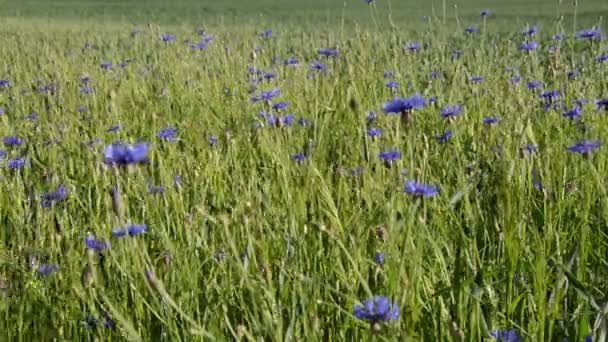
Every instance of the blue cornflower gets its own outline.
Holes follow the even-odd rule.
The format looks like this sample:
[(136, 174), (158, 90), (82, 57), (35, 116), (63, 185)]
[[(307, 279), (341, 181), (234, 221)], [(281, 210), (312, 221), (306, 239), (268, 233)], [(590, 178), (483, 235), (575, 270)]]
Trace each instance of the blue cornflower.
[(540, 93), (540, 97), (546, 100), (552, 101), (556, 98), (561, 96), (561, 92), (558, 90), (545, 90)]
[(429, 103), (433, 103), (437, 102), (438, 98), (436, 95), (432, 95), (434, 96), (429, 97)]
[(280, 116), (277, 118), (278, 122), (279, 123), (286, 126), (291, 126), (293, 122), (293, 114), (291, 113), (289, 113), (284, 116)]
[(393, 76), (394, 76), (394, 71), (390, 70), (385, 70), (383, 73), (383, 77), (385, 78), (389, 78)]
[(202, 50), (207, 48), (207, 43), (203, 42), (198, 42), (190, 44), (190, 47), (194, 49)]
[(129, 235), (129, 236), (133, 236), (141, 234), (147, 231), (147, 226), (144, 224), (131, 224), (126, 226), (126, 229)]
[(107, 129), (107, 132), (116, 132), (120, 130), (121, 128), (122, 130), (122, 125), (120, 124), (115, 124), (113, 125)]
[(565, 38), (565, 34), (563, 33), (558, 33), (554, 35), (553, 35), (552, 39), (555, 40), (561, 40)]
[(117, 165), (121, 166), (139, 163), (143, 163), (148, 161), (148, 143), (140, 142), (133, 145), (128, 145), (120, 142), (116, 142), (105, 147), (104, 152), (104, 163), (111, 165)]
[(433, 197), (439, 192), (437, 187), (433, 185), (429, 184), (421, 183), (413, 180), (409, 180), (405, 182), (403, 191), (406, 193), (417, 196), (429, 197)]
[(175, 141), (176, 139), (177, 132), (177, 128), (176, 128), (172, 126), (168, 126), (168, 127), (161, 128), (157, 133), (157, 137), (158, 137), (167, 141)]
[(403, 113), (409, 111), (413, 109), (417, 109), (421, 108), (426, 105), (426, 101), (420, 94), (415, 94), (407, 98), (396, 98), (387, 102), (383, 104), (383, 109), (385, 113)]
[(390, 163), (397, 160), (401, 158), (401, 152), (398, 150), (392, 149), (394, 150), (386, 150), (379, 152), (378, 156), (381, 160), (385, 162)]
[(353, 313), (356, 318), (367, 321), (372, 324), (391, 321), (389, 320), (398, 320), (400, 311), (397, 304), (391, 302), (389, 298), (379, 295), (365, 300), (360, 304), (355, 304), (353, 307)]
[(486, 17), (491, 15), (493, 13), (488, 9), (484, 9), (480, 11), (480, 15), (483, 17)]
[(109, 242), (95, 239), (93, 235), (89, 234), (85, 239), (85, 246), (89, 249), (91, 249), (96, 251), (100, 251), (111, 248)]
[(289, 105), (289, 103), (287, 102), (277, 102), (272, 105), (272, 109), (279, 110), (287, 108)]
[(284, 65), (295, 65), (299, 64), (299, 60), (295, 58), (289, 58), (284, 61)]
[(532, 80), (527, 83), (527, 88), (530, 89), (535, 89), (539, 88), (542, 84), (543, 83), (539, 80)]
[(597, 149), (601, 146), (601, 142), (598, 140), (583, 140), (567, 147), (567, 149), (571, 152), (582, 154), (587, 154)]
[(0, 150), (0, 159), (4, 159), (6, 157), (7, 153), (7, 151), (5, 150)]
[(19, 157), (17, 158), (9, 159), (7, 162), (7, 167), (14, 170), (20, 169), (24, 167), (26, 163), (26, 159), (23, 157)]
[(513, 76), (510, 79), (512, 83), (519, 83), (521, 80), (521, 76), (517, 75)]
[(469, 81), (473, 83), (477, 83), (483, 81), (484, 79), (484, 77), (482, 76), (470, 76), (469, 79)]
[(431, 79), (437, 78), (442, 76), (442, 72), (437, 70), (433, 70), (435, 71), (431, 71), (428, 76)]
[(493, 331), (489, 334), (495, 338), (497, 342), (523, 342), (523, 341), (517, 332), (518, 331), (506, 329), (501, 329), (503, 330), (499, 330)]
[(462, 111), (462, 108), (460, 104), (455, 104), (453, 105), (449, 105), (442, 107), (440, 111), (443, 118), (450, 118), (455, 117), (460, 115)]
[(573, 70), (567, 72), (567, 78), (571, 80), (576, 78), (580, 73), (581, 72), (577, 69), (573, 69)]
[(537, 145), (533, 144), (526, 144), (520, 149), (526, 154), (530, 154), (533, 152), (537, 151), (538, 148)]
[(108, 61), (105, 61), (100, 63), (100, 67), (103, 69), (108, 69), (112, 68), (113, 65), (112, 62)]
[(322, 48), (318, 49), (318, 54), (324, 56), (329, 56), (334, 57), (338, 55), (338, 51), (336, 49), (330, 48)]
[(434, 137), (436, 141), (440, 143), (444, 143), (448, 141), (453, 135), (452, 131), (450, 130), (446, 130), (440, 135), (435, 135)]
[(39, 116), (37, 112), (33, 111), (32, 112), (25, 116), (24, 118), (30, 120), (34, 120), (38, 119), (38, 115)]
[(580, 30), (576, 32), (575, 36), (579, 39), (592, 39), (601, 38), (602, 32), (602, 31), (599, 27), (595, 27), (593, 28)]
[(573, 119), (580, 117), (581, 111), (582, 113), (582, 107), (579, 105), (574, 106), (574, 107), (563, 112), (562, 115), (565, 117)]
[(207, 139), (208, 142), (210, 146), (215, 146), (218, 142), (218, 137), (214, 135), (209, 135)]
[(474, 26), (469, 26), (464, 29), (464, 31), (467, 33), (474, 33), (479, 32), (479, 28)]
[(276, 87), (272, 89), (267, 91), (261, 91), (260, 95), (251, 98), (251, 101), (254, 102), (264, 101), (268, 101), (277, 96), (280, 94), (280, 88)]
[(302, 163), (306, 159), (306, 155), (302, 152), (298, 152), (298, 153), (291, 154), (291, 159), (297, 162)]
[(499, 118), (495, 117), (486, 117), (482, 119), (482, 122), (485, 124), (490, 125), (498, 123), (500, 120)]
[(0, 88), (4, 88), (8, 87), (11, 83), (11, 81), (7, 79), (0, 79)]
[(54, 202), (56, 202), (64, 200), (67, 198), (67, 193), (63, 184), (60, 184), (54, 191), (41, 195), (42, 205), (44, 207), (48, 207)]
[(327, 66), (324, 64), (316, 60), (314, 60), (308, 65), (312, 68), (318, 70), (323, 71), (327, 69)]
[(47, 275), (56, 271), (59, 270), (59, 265), (55, 264), (43, 263), (45, 264), (40, 264), (36, 271), (37, 271), (37, 273), (43, 276)]
[(151, 184), (149, 185), (148, 186), (148, 193), (153, 194), (161, 194), (165, 192), (165, 187), (161, 186), (156, 186)]
[(15, 136), (6, 136), (2, 138), (4, 145), (11, 146), (16, 146), (24, 144), (24, 141), (21, 139)]
[(276, 78), (276, 73), (272, 71), (264, 71), (262, 75), (263, 78), (268, 81)]
[(382, 135), (383, 131), (381, 128), (372, 127), (367, 130), (367, 135), (373, 138), (377, 137), (378, 136)]
[(592, 336), (590, 333), (588, 336), (587, 334), (584, 338), (583, 342), (592, 342)]
[(373, 111), (368, 111), (368, 113), (366, 115), (366, 121), (369, 123), (373, 121), (377, 118), (377, 114)]
[(416, 51), (420, 49), (421, 48), (421, 44), (418, 42), (415, 41), (407, 43), (406, 48), (411, 51)]
[(159, 39), (164, 42), (174, 41), (176, 38), (177, 37), (173, 34), (167, 33), (160, 35)]
[(607, 111), (608, 111), (608, 97), (606, 98), (596, 100), (596, 105), (598, 109), (603, 109)]
[(520, 45), (520, 50), (529, 51), (534, 50), (538, 48), (538, 43), (534, 41), (528, 41), (526, 42), (522, 42)]
[(604, 54), (597, 56), (594, 58), (597, 62), (604, 62), (608, 61), (608, 53), (604, 53)]
[(262, 31), (258, 34), (262, 37), (265, 38), (271, 37), (273, 33), (273, 30), (271, 29), (267, 29)]
[(299, 118), (298, 120), (298, 124), (301, 126), (309, 126), (311, 123), (311, 121), (305, 118)]
[(529, 26), (525, 28), (522, 32), (523, 35), (527, 35), (529, 36), (534, 35), (539, 31), (538, 26), (534, 25), (533, 26)]
[(390, 89), (394, 90), (394, 89), (398, 88), (399, 84), (398, 82), (394, 80), (390, 80), (385, 83), (385, 86), (389, 88)]
[(86, 86), (81, 86), (80, 88), (80, 92), (83, 94), (90, 94), (94, 92), (94, 89)]
[(384, 262), (385, 258), (385, 254), (381, 252), (377, 252), (374, 256), (374, 262), (378, 265), (382, 265)]

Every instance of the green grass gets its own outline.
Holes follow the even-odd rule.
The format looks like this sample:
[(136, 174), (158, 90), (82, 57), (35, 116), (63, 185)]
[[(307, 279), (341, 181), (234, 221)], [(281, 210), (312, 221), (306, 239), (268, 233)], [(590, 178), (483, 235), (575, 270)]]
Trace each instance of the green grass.
[[(189, 341), (193, 340), (294, 341), (485, 341), (494, 329), (517, 329), (525, 341), (580, 341), (592, 331), (599, 342), (608, 332), (608, 211), (606, 146), (585, 157), (568, 152), (565, 147), (581, 139), (603, 139), (608, 133), (608, 118), (592, 101), (606, 96), (607, 65), (593, 59), (608, 50), (605, 41), (564, 40), (558, 53), (547, 53), (552, 34), (590, 27), (608, 13), (604, 1), (586, 1), (575, 7), (570, 3), (486, 2), (447, 3), (445, 23), (442, 2), (397, 2), (369, 7), (361, 2), (291, 1), (206, 1), (145, 2), (133, 1), (5, 1), (1, 6), (0, 79), (11, 79), (11, 85), (0, 91), (0, 136), (16, 135), (26, 141), (22, 146), (2, 146), (8, 155), (0, 165), (0, 330), (9, 341), (68, 340)], [(253, 127), (266, 104), (250, 102), (249, 65), (276, 72), (277, 79), (258, 84), (257, 91), (279, 87), (294, 117), (310, 120), (309, 126)], [(133, 143), (140, 139), (152, 142), (149, 164), (116, 171), (103, 164), (103, 146), (119, 139)], [(396, 95), (438, 96), (438, 102), (417, 110), (408, 124), (382, 112), (382, 104), (395, 95), (384, 85), (383, 71), (393, 70), (400, 85)], [(387, 295), (401, 307), (400, 319), (373, 329), (353, 316), (353, 305), (374, 294)], [(561, 89), (563, 103), (570, 108), (574, 99), (587, 98), (582, 123), (563, 118), (560, 111), (543, 111), (538, 94), (526, 88), (527, 80), (543, 80), (543, 89)], [(438, 197), (414, 198), (401, 191), (407, 178), (440, 186)], [(525, 24), (539, 24), (541, 49), (527, 54), (518, 50)], [(110, 230), (128, 223), (148, 224), (148, 233), (116, 240)], [(65, 184), (69, 197), (49, 208), (41, 207), (40, 195), (61, 185)], [(204, 51), (192, 50), (182, 39), (196, 39), (195, 28), (204, 26), (214, 39)], [(90, 233), (113, 244), (102, 256), (86, 251), (83, 240)], [(438, 116), (441, 105), (463, 103), (463, 115), (451, 122)], [(401, 150), (402, 158), (388, 167), (378, 159), (378, 152), (389, 147)], [(372, 126), (384, 129), (383, 135), (373, 140), (365, 135), (369, 109), (379, 114)], [(164, 142), (155, 133), (164, 126), (178, 127), (178, 141)], [(30, 164), (18, 172), (7, 168), (5, 160), (24, 155)], [(337, 46), (341, 54), (335, 59), (318, 58), (316, 49)], [(40, 263), (57, 263), (60, 270), (43, 277), (35, 272)], [(326, 63), (329, 71), (312, 74), (307, 64), (315, 58)], [(272, 63), (274, 58), (297, 57), (301, 63), (295, 68)], [(101, 61), (119, 62), (134, 59), (126, 68), (100, 69)], [(80, 94), (80, 76), (89, 75), (93, 94)], [(120, 211), (113, 210), (110, 187), (120, 188)], [(415, 54), (402, 49), (408, 41), (420, 41), (425, 47)], [(432, 138), (448, 128), (454, 137), (443, 145)], [(165, 44), (156, 38), (165, 31), (177, 34), (178, 40)], [(523, 156), (520, 148), (529, 143), (538, 144), (538, 152)], [(301, 164), (290, 159), (291, 154), (307, 150), (308, 158)], [(499, 125), (487, 126), (480, 121), (487, 116), (501, 117)], [(103, 328), (104, 311), (116, 321), (113, 329)], [(470, 36), (462, 31), (467, 25), (478, 25), (482, 32)], [(385, 252), (385, 264), (377, 266), (372, 259), (377, 251)], [(486, 6), (496, 14), (483, 21), (477, 13)], [(149, 184), (167, 187), (163, 194), (148, 194)], [(265, 40), (256, 33), (272, 27), (276, 35)], [(100, 321), (96, 328), (83, 324), (88, 314)], [(38, 86), (56, 84), (55, 92), (38, 93)], [(486, 78), (478, 85), (467, 81), (472, 74)], [(577, 67), (582, 73), (571, 81), (566, 73)], [(522, 75), (521, 84), (511, 84), (511, 75)], [(33, 111), (39, 114), (37, 121), (22, 118)], [(114, 123), (124, 126), (118, 132), (106, 132)], [(351, 176), (351, 168), (363, 166), (361, 175)], [(453, 49), (463, 50), (460, 59), (451, 59)], [(90, 147), (86, 143), (98, 137), (103, 143)], [(181, 175), (180, 187), (173, 186), (173, 176)], [(428, 79), (434, 70), (443, 72), (440, 78)], [(207, 142), (212, 134), (219, 139), (214, 147)], [(131, 38), (134, 26), (145, 31)]]

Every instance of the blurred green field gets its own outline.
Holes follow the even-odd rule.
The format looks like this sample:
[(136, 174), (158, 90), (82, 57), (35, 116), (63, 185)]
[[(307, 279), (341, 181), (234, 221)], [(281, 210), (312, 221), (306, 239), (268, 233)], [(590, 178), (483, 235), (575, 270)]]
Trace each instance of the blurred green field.
[[(228, 1), (53, 1), (9, 0), (0, 5), (0, 341), (495, 341), (498, 330), (517, 333), (509, 342), (532, 341), (605, 341), (608, 335), (608, 149), (608, 112), (598, 101), (608, 98), (608, 44), (604, 32), (592, 39), (575, 39), (576, 31), (602, 25), (608, 13), (607, 1), (458, 1), (377, 1), (372, 7), (361, 1)], [(115, 142), (149, 142), (149, 162), (117, 168), (106, 161), (108, 148)], [(361, 318), (355, 307), (373, 295), (386, 295), (400, 310), (398, 319)], [(387, 101), (417, 93), (427, 100), (423, 107), (395, 114), (383, 113)], [(408, 180), (435, 185), (439, 192), (429, 197), (409, 193)], [(144, 223), (148, 231), (132, 236), (115, 228)], [(594, 151), (574, 153), (568, 147), (586, 140)], [(446, 106), (458, 104), (463, 113), (445, 119)], [(251, 100), (277, 87), (280, 93), (268, 101)], [(62, 184), (66, 190), (64, 198), (47, 199)], [(388, 149), (401, 155), (392, 162), (381, 160)], [(337, 48), (336, 56), (322, 56), (320, 48)], [(531, 25), (538, 25), (538, 33), (522, 34)], [(175, 129), (171, 140), (163, 136), (165, 129)], [(494, 14), (481, 18), (484, 7)], [(260, 31), (274, 29), (268, 38)]]

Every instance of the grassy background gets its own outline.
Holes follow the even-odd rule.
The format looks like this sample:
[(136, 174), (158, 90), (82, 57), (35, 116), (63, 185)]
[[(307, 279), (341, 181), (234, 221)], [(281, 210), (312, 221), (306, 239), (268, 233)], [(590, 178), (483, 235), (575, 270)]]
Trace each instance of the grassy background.
[[(566, 106), (579, 97), (593, 100), (606, 95), (607, 66), (592, 59), (606, 50), (605, 42), (564, 41), (558, 54), (548, 54), (552, 34), (596, 25), (608, 9), (604, 1), (584, 1), (576, 8), (578, 24), (574, 25), (572, 2), (459, 2), (457, 15), (447, 2), (448, 21), (442, 23), (442, 2), (393, 2), (389, 20), (388, 3), (380, 0), (375, 9), (360, 2), (312, 2), (263, 0), (255, 2), (230, 0), (218, 2), (102, 1), (9, 1), (2, 4), (0, 77), (12, 80), (12, 86), (0, 92), (0, 103), (7, 111), (0, 118), (0, 136), (19, 135), (27, 144), (17, 148), (5, 147), (10, 157), (26, 155), (31, 165), (18, 172), (0, 169), (0, 222), (0, 329), (12, 340), (124, 340), (137, 341), (244, 340), (434, 341), (451, 340), (462, 332), (465, 341), (489, 340), (489, 330), (515, 328), (529, 341), (558, 341), (566, 335), (576, 342), (606, 321), (608, 237), (607, 157), (604, 148), (586, 158), (566, 152), (565, 146), (584, 138), (597, 139), (608, 135), (608, 118), (591, 103), (584, 107), (584, 125), (561, 118), (559, 111), (542, 111), (537, 94), (525, 88), (525, 80), (542, 79), (545, 89), (561, 89)], [(310, 126), (252, 128), (263, 106), (249, 102), (248, 65), (275, 71), (278, 79), (257, 85), (258, 90), (279, 86), (291, 112), (312, 122)], [(381, 111), (381, 104), (395, 95), (384, 86), (383, 70), (394, 70), (400, 94), (439, 95), (439, 103), (420, 110), (411, 125), (401, 126), (397, 117), (381, 114), (374, 124), (386, 133), (375, 141), (365, 135), (367, 110)], [(150, 165), (115, 174), (101, 163), (102, 145), (87, 148), (86, 143), (98, 137), (106, 144), (118, 139), (132, 142), (141, 138), (153, 142)], [(401, 318), (375, 333), (352, 316), (352, 305), (373, 294), (387, 294), (402, 307)], [(406, 177), (436, 184), (442, 189), (438, 198), (419, 200), (400, 192)], [(306, 64), (317, 57), (316, 49), (339, 46), (341, 57), (326, 61), (330, 71), (310, 77)], [(539, 23), (541, 49), (526, 55), (517, 50), (525, 23)], [(110, 229), (129, 222), (149, 224), (149, 233), (132, 239), (112, 240)], [(40, 208), (39, 195), (65, 183), (70, 198), (49, 209)], [(90, 232), (113, 243), (103, 258), (85, 251), (82, 239)], [(194, 29), (202, 25), (216, 38), (205, 51), (195, 51), (180, 41), (197, 38)], [(464, 103), (464, 116), (450, 123), (438, 117), (440, 105)], [(404, 157), (388, 169), (377, 157), (379, 150), (398, 147)], [(179, 142), (161, 142), (154, 134), (168, 124), (179, 128)], [(102, 322), (105, 311), (117, 322), (113, 330), (83, 324), (88, 314)], [(122, 214), (113, 213), (109, 187), (121, 188)], [(58, 263), (61, 270), (44, 278), (36, 273), (38, 263)], [(127, 68), (103, 71), (100, 62), (134, 59)], [(298, 57), (303, 65), (291, 69), (272, 62), (274, 58)], [(454, 131), (453, 141), (441, 146), (432, 136), (448, 128)], [(309, 159), (300, 166), (289, 155), (303, 150), (313, 141)], [(79, 78), (89, 74), (94, 94), (79, 93)], [(539, 152), (523, 158), (520, 147), (528, 142), (538, 144)], [(403, 52), (404, 44), (415, 39), (424, 45), (418, 53)], [(158, 41), (157, 35), (170, 30), (179, 40), (166, 44)], [(501, 116), (501, 124), (488, 128), (480, 120), (489, 115)], [(481, 35), (465, 35), (461, 29), (470, 23), (482, 27)], [(268, 27), (277, 29), (275, 38), (260, 39), (256, 32)], [(148, 184), (166, 186), (164, 195), (148, 194)], [(484, 23), (477, 13), (486, 6), (496, 13)], [(38, 93), (38, 86), (57, 83), (54, 93)], [(382, 267), (372, 261), (377, 250), (387, 254)], [(487, 77), (479, 86), (466, 81), (473, 74)], [(92, 283), (80, 281), (87, 269), (96, 274)], [(523, 83), (513, 86), (509, 79), (514, 73), (523, 76)], [(571, 81), (566, 73), (576, 67), (583, 73)], [(361, 176), (350, 177), (350, 168), (364, 166)], [(153, 269), (158, 280), (148, 281), (143, 270)], [(137, 25), (145, 32), (132, 38), (129, 30)], [(36, 121), (22, 119), (32, 110), (40, 114)], [(440, 69), (444, 76), (432, 81), (427, 75)], [(450, 59), (455, 47), (464, 53), (459, 60)], [(124, 127), (113, 134), (106, 129), (119, 122)], [(219, 138), (217, 147), (207, 144), (209, 134)], [(181, 188), (173, 187), (173, 175), (181, 175)], [(386, 231), (386, 240), (377, 236), (378, 226)], [(543, 182), (544, 190), (535, 189), (535, 181)], [(434, 16), (425, 24), (420, 16)], [(256, 61), (249, 56), (258, 47)]]

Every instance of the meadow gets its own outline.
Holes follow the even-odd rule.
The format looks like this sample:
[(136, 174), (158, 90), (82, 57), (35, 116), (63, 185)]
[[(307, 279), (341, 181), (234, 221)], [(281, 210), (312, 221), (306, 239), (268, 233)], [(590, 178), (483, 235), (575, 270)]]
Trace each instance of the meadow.
[(7, 0), (0, 3), (0, 187), (0, 341), (607, 341), (608, 335), (608, 157), (604, 140), (608, 132), (608, 43), (602, 20), (608, 15), (607, 1), (374, 1), (193, 1), (77, 1)]

